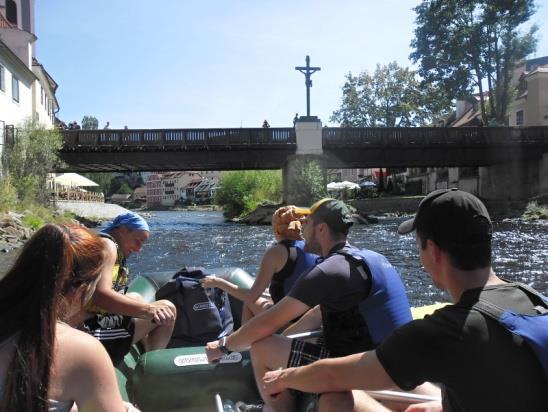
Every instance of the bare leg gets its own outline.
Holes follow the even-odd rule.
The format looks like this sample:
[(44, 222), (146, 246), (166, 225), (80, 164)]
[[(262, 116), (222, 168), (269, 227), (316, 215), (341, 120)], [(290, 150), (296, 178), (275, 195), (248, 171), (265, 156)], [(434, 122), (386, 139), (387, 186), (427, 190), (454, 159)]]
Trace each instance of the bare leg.
[(273, 306), (273, 304), (271, 300), (261, 297), (259, 297), (254, 303), (250, 304), (245, 304), (242, 314), (242, 325), (248, 321), (253, 317), (266, 310)]
[(286, 367), (289, 357), (291, 346), (291, 340), (285, 337), (278, 335), (272, 335), (253, 344), (250, 351), (256, 382), (262, 398), (265, 402), (265, 411), (279, 411), (288, 412), (295, 411), (295, 400), (292, 394), (287, 390), (282, 392), (275, 397), (268, 396), (264, 393), (263, 388), (262, 379), (266, 371), (269, 371)]
[(254, 317), (254, 314), (248, 306), (247, 304), (244, 304), (243, 308), (242, 313), (241, 323), (242, 325), (246, 323), (252, 318)]
[[(154, 323), (150, 320), (134, 318), (135, 326), (135, 331), (133, 339), (133, 344), (140, 341), (144, 344), (146, 352), (147, 351), (159, 349), (164, 349), (170, 341), (175, 323), (174, 321), (163, 324)], [(169, 305), (173, 306), (172, 302), (166, 301)]]
[(385, 407), (366, 393), (358, 390), (359, 391), (345, 392), (335, 392), (322, 394), (319, 401), (319, 412), (337, 412), (342, 411), (365, 412), (389, 412), (390, 410)]

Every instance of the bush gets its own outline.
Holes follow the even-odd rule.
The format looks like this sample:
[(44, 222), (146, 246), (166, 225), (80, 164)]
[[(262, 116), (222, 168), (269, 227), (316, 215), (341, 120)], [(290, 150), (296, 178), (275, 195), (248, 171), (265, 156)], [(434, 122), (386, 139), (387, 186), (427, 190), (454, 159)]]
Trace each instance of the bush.
[(281, 171), (235, 171), (221, 173), (220, 188), (216, 194), (215, 203), (223, 207), (226, 216), (233, 217), (248, 213), (255, 209), (259, 204), (267, 201), (275, 203), (279, 203), (281, 199), (282, 181)]
[(18, 200), (24, 204), (43, 203), (47, 202), (46, 178), (48, 173), (56, 169), (61, 163), (57, 153), (62, 147), (63, 141), (58, 131), (45, 128), (30, 121), (26, 121), (23, 125), (18, 128), (13, 145), (5, 146), (3, 159), (4, 167), (12, 179), (12, 183), (17, 189)]
[(35, 230), (39, 228), (44, 225), (44, 219), (43, 221), (40, 217), (33, 215), (25, 215), (23, 219), (23, 224), (26, 226), (31, 228)]
[(537, 219), (548, 219), (548, 205), (540, 205), (535, 201), (528, 204), (524, 213), (523, 216), (524, 219), (532, 220)]
[(6, 212), (15, 209), (17, 205), (18, 201), (17, 195), (17, 191), (16, 187), (12, 183), (12, 179), (8, 176), (0, 181), (0, 212)]

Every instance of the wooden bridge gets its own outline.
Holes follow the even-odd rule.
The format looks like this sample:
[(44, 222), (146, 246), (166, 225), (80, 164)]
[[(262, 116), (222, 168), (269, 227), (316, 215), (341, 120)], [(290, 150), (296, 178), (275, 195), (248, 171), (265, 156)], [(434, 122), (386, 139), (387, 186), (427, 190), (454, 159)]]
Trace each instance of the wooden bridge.
[[(64, 146), (60, 155), (66, 164), (63, 171), (85, 171), (92, 172), (115, 171), (220, 170), (264, 169), (279, 169), (283, 167), (288, 157), (297, 153), (297, 137), (294, 128), (230, 128), (224, 129), (82, 130), (63, 130)], [(329, 168), (464, 166), (488, 166), (514, 160), (523, 161), (538, 159), (548, 151), (548, 127), (512, 128), (508, 127), (454, 128), (326, 128), (322, 129), (321, 143), (325, 166)]]

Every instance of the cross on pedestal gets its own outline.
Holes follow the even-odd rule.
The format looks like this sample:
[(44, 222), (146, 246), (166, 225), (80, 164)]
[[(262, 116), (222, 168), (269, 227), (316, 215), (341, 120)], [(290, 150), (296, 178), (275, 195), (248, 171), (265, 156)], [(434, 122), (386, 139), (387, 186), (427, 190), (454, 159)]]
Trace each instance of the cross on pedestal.
[(299, 71), (305, 75), (305, 81), (307, 96), (307, 117), (311, 116), (310, 115), (310, 87), (312, 87), (312, 81), (310, 77), (314, 72), (322, 70), (320, 67), (310, 67), (310, 59), (308, 55), (306, 57), (306, 66), (298, 66), (294, 69)]

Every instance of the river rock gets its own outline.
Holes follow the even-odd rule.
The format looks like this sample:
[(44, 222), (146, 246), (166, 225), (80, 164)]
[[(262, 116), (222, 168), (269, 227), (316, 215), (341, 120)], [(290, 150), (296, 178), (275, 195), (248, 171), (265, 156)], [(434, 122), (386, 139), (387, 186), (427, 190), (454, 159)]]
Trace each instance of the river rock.
[(23, 227), (7, 226), (3, 228), (3, 232), (7, 235), (12, 236), (16, 238), (20, 238), (26, 235)]
[(270, 225), (272, 222), (272, 216), (275, 211), (283, 205), (277, 204), (261, 204), (253, 211), (247, 215), (239, 219), (239, 222), (245, 223), (249, 225)]

